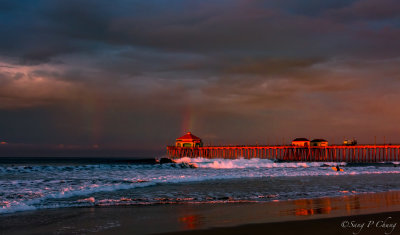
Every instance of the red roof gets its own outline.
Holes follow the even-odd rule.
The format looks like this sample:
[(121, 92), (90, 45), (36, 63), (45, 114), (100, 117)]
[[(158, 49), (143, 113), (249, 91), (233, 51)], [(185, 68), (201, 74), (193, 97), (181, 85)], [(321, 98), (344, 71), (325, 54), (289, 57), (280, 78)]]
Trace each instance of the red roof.
[(187, 132), (185, 135), (178, 138), (177, 137), (177, 141), (178, 139), (187, 140), (201, 140), (200, 138), (191, 134), (191, 132)]

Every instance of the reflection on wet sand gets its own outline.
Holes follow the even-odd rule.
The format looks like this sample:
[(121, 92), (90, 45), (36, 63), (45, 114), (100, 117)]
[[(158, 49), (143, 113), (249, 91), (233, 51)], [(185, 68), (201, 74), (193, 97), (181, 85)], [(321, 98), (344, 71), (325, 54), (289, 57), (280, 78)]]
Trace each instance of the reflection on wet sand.
[[(325, 198), (321, 199), (316, 199), (315, 201), (319, 200), (317, 201), (319, 202), (315, 202), (312, 200), (301, 200), (295, 201), (295, 205), (296, 207), (294, 210), (296, 216), (310, 215), (317, 214), (328, 214), (330, 213), (332, 209), (331, 204), (331, 200), (328, 198)], [(313, 205), (314, 203), (319, 205), (323, 205), (317, 207)]]
[(195, 229), (199, 227), (200, 224), (201, 226), (201, 216), (197, 215), (185, 215), (187, 216), (179, 217), (178, 221), (184, 224), (183, 225), (184, 229)]
[(353, 214), (358, 213), (362, 210), (386, 209), (390, 209), (391, 207), (400, 205), (400, 192), (385, 192), (387, 193), (365, 194), (351, 195), (347, 195), (343, 197), (327, 198), (308, 199), (304, 199), (296, 200), (292, 201), (294, 209), (280, 211), (281, 216), (289, 215), (302, 216), (308, 216), (322, 214), (329, 214), (336, 211), (345, 211), (349, 215)]
[[(171, 219), (168, 224), (175, 224), (177, 229), (188, 230), (218, 227), (234, 226), (246, 223), (263, 223), (324, 218), (377, 213), (393, 211), (400, 211), (400, 192), (393, 192), (371, 193), (357, 194), (351, 191), (342, 191), (343, 196), (339, 197), (330, 197), (311, 199), (304, 199), (283, 201), (263, 202), (222, 203), (212, 204), (182, 204), (175, 207), (165, 206), (171, 209), (172, 213), (167, 215)], [(176, 212), (174, 208), (179, 208)]]

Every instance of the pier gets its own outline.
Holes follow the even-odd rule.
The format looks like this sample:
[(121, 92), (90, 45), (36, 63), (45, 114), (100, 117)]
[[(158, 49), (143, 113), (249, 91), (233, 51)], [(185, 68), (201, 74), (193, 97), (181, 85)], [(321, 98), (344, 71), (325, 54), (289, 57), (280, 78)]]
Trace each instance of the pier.
[(350, 146), (335, 145), (326, 147), (312, 146), (305, 147), (291, 146), (217, 146), (195, 147), (185, 147), (167, 146), (167, 155), (173, 159), (185, 157), (193, 158), (197, 157), (213, 159), (215, 158), (234, 159), (242, 158), (247, 159), (255, 158), (266, 159), (281, 161), (299, 161), (308, 162), (313, 161), (336, 162), (370, 163), (379, 162), (400, 161), (400, 145), (364, 145)]
[(213, 159), (219, 158), (228, 159), (238, 159), (240, 158), (249, 159), (253, 158), (268, 159), (276, 161), (299, 161), (308, 162), (313, 161), (336, 162), (371, 163), (380, 162), (400, 161), (400, 145), (356, 145), (356, 140), (349, 141), (345, 140), (343, 145), (328, 145), (328, 141), (324, 139), (315, 139), (310, 141), (306, 138), (297, 138), (293, 140), (291, 145), (271, 146), (267, 145), (235, 146), (203, 146), (202, 140), (188, 131), (185, 135), (176, 139), (175, 146), (167, 146), (167, 154), (169, 158), (174, 159), (185, 157), (195, 158), (197, 157)]

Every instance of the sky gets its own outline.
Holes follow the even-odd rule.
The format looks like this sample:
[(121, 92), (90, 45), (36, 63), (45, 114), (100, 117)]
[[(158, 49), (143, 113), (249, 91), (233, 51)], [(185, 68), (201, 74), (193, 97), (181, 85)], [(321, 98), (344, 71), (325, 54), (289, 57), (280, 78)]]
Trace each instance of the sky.
[(202, 138), (205, 144), (287, 144), (295, 137), (324, 138), (333, 143), (340, 143), (346, 138), (357, 138), (359, 143), (372, 144), (376, 135), (377, 142), (400, 143), (400, 2), (396, 0), (312, 0), (308, 1), (280, 0), (263, 1), (257, 0), (148, 0), (144, 1), (122, 0), (71, 0), (67, 1), (47, 0), (0, 0), (0, 143), (0, 149), (16, 148), (119, 150), (129, 151), (150, 150), (164, 151), (166, 145), (173, 145), (175, 139), (189, 131)]

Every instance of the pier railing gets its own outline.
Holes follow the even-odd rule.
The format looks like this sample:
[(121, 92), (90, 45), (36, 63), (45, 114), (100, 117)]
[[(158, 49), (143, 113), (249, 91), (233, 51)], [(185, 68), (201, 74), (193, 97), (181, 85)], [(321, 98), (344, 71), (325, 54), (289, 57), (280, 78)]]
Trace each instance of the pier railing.
[(338, 146), (316, 147), (279, 146), (218, 146), (196, 147), (192, 148), (169, 146), (167, 148), (167, 153), (170, 158), (177, 158), (188, 157), (193, 158), (198, 157), (214, 159), (215, 158), (234, 159), (243, 158), (247, 159), (256, 158), (287, 161), (316, 161), (339, 162), (369, 163), (376, 162), (400, 161), (400, 145), (359, 145), (355, 146)]

